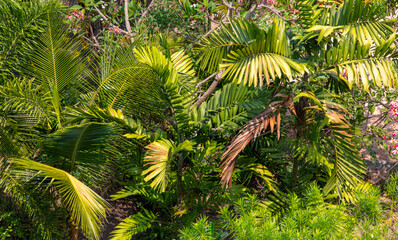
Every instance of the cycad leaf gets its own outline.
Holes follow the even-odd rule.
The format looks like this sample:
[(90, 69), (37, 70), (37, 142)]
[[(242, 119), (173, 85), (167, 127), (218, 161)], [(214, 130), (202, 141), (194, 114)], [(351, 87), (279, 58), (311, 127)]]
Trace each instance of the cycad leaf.
[(27, 173), (26, 170), (37, 171), (37, 174), (53, 179), (56, 186), (68, 210), (70, 211), (72, 219), (80, 226), (85, 235), (91, 239), (99, 239), (99, 234), (102, 222), (106, 217), (106, 211), (108, 207), (108, 203), (92, 190), (74, 177), (62, 170), (37, 162), (26, 159), (18, 158), (12, 159), (12, 163), (24, 168), (14, 173), (18, 174)]

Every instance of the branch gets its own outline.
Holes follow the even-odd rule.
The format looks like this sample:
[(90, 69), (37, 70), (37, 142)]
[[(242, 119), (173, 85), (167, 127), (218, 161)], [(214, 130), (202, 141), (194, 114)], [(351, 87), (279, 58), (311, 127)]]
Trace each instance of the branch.
[(225, 71), (225, 69), (221, 70), (217, 73), (217, 74), (214, 81), (212, 83), (206, 92), (200, 97), (199, 98), (194, 104), (197, 107), (199, 107), (207, 98), (216, 88), (218, 84), (222, 79), (222, 75)]
[(131, 32), (131, 27), (129, 21), (128, 5), (128, 0), (125, 0), (124, 3), (124, 4), (125, 20), (127, 32), (130, 34), (131, 34), (132, 30)]
[(155, 0), (152, 0), (151, 2), (142, 15), (139, 20), (138, 23), (140, 23), (146, 18), (146, 14), (147, 15), (154, 4), (155, 2)]
[(255, 5), (251, 7), (248, 13), (246, 14), (245, 19), (249, 19), (254, 12), (258, 9), (266, 9), (270, 11), (276, 15), (281, 19), (288, 22), (293, 22), (291, 23), (295, 24), (294, 21), (298, 20), (298, 18), (294, 18), (288, 19), (282, 16), (281, 13), (282, 11), (275, 9), (272, 7), (268, 6), (264, 4), (256, 5), (255, 3)]
[[(106, 21), (108, 21), (108, 17), (106, 17), (95, 5), (94, 7), (95, 9), (102, 18)], [(120, 29), (121, 32), (126, 35), (131, 36), (127, 31)], [(115, 25), (110, 22), (110, 25), (114, 27), (118, 27), (119, 29), (119, 27)]]
[(102, 49), (99, 43), (94, 34), (93, 29), (91, 25), (92, 24), (89, 24), (90, 28), (90, 31), (93, 38), (95, 44), (94, 45), (94, 46), (99, 48), (101, 51)]
[(212, 74), (202, 81), (197, 84), (196, 87), (198, 88), (199, 87), (205, 83), (210, 79), (217, 75), (219, 73), (217, 72), (216, 72)]

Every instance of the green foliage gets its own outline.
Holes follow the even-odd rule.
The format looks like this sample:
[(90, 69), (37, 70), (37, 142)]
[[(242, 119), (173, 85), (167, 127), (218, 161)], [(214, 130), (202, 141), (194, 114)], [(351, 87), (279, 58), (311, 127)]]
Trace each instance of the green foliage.
[(359, 188), (354, 191), (354, 205), (352, 211), (355, 216), (360, 219), (367, 219), (370, 221), (377, 223), (380, 219), (382, 215), (382, 210), (380, 204), (380, 190), (375, 187), (371, 186), (367, 189), (363, 189)]
[(395, 173), (391, 175), (387, 181), (386, 184), (385, 188), (387, 193), (390, 198), (394, 200), (398, 200), (398, 174), (396, 173)]

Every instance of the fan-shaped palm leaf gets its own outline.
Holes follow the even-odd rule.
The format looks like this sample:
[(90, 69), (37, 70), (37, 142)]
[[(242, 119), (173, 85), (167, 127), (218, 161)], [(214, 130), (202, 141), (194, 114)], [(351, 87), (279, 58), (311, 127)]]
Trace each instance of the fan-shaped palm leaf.
[(12, 163), (23, 168), (18, 171), (13, 169), (14, 174), (29, 174), (27, 170), (36, 171), (38, 175), (53, 179), (53, 182), (57, 188), (68, 210), (70, 211), (73, 221), (79, 224), (84, 233), (91, 239), (99, 239), (99, 232), (103, 221), (106, 217), (106, 211), (108, 207), (108, 203), (93, 191), (81, 182), (66, 172), (62, 170), (37, 162), (21, 158), (13, 158)]

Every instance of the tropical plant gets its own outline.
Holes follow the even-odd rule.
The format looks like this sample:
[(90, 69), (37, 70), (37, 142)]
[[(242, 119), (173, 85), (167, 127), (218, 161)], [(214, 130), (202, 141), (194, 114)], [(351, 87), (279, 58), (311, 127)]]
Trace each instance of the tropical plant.
[[(361, 181), (365, 168), (356, 148), (355, 137), (344, 115), (344, 108), (337, 102), (342, 102), (336, 94), (349, 91), (355, 87), (361, 88), (365, 91), (381, 86), (395, 87), (397, 79), (395, 68), (396, 56), (393, 43), (396, 37), (389, 21), (383, 21), (375, 14), (381, 6), (370, 3), (364, 4), (362, 0), (353, 0), (340, 3), (320, 4), (315, 1), (299, 1), (299, 8), (303, 15), (302, 21), (297, 21), (301, 29), (288, 28), (281, 22), (275, 21), (267, 30), (245, 20), (231, 20), (231, 24), (226, 25), (203, 40), (200, 50), (203, 54), (198, 61), (202, 70), (209, 72), (221, 71), (225, 80), (247, 85), (261, 86), (265, 83), (271, 87), (278, 86), (278, 91), (274, 93), (275, 102), (245, 125), (236, 136), (224, 153), (221, 160), (222, 170), (222, 182), (230, 186), (234, 167), (238, 154), (254, 139), (269, 128), (272, 133), (275, 128), (279, 137), (282, 115), (282, 107), (286, 107), (295, 117), (296, 140), (292, 171), (292, 186), (297, 186), (299, 170), (299, 162), (310, 161), (317, 165), (318, 179), (326, 184), (324, 190), (326, 194), (335, 192), (342, 198)], [(291, 95), (282, 94), (289, 91)]]

